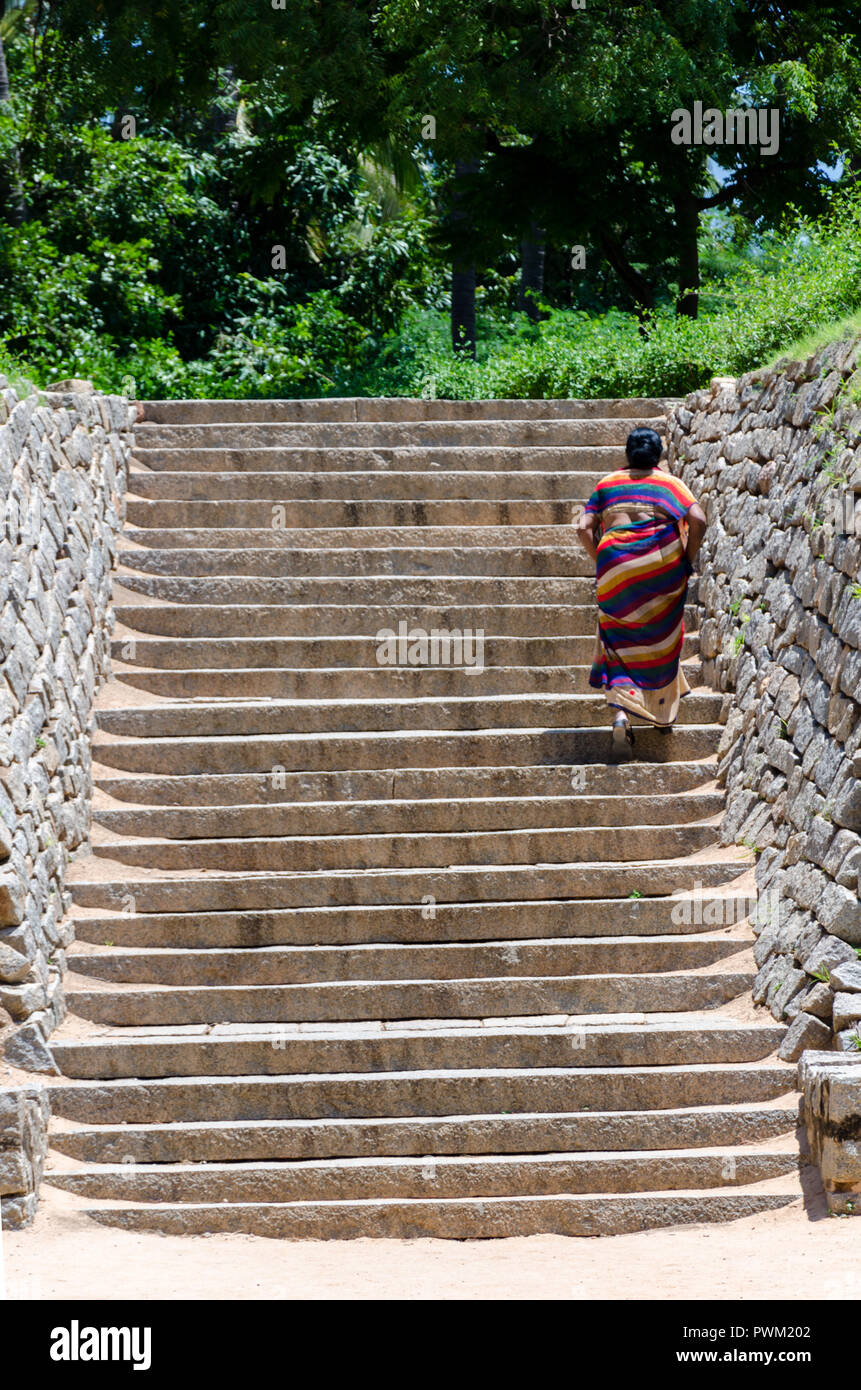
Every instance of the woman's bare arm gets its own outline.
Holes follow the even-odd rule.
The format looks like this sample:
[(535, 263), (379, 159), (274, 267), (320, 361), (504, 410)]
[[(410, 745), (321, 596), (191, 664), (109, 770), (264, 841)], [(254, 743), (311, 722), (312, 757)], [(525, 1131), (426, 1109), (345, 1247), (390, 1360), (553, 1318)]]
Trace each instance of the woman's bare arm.
[(595, 533), (599, 519), (597, 514), (584, 512), (579, 519), (577, 527), (577, 536), (578, 540), (592, 560), (596, 560), (597, 544)]
[(685, 519), (687, 523), (688, 534), (686, 553), (689, 560), (692, 564), (702, 544), (707, 527), (707, 523), (705, 515), (698, 503), (694, 503), (687, 513)]

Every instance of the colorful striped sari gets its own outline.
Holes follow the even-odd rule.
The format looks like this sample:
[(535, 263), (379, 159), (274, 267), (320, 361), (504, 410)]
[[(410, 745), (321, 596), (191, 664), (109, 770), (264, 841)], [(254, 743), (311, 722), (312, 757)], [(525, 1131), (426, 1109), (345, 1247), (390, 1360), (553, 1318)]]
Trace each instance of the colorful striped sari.
[(647, 473), (622, 470), (602, 478), (584, 509), (600, 518), (596, 571), (599, 618), (597, 639), (589, 685), (604, 691), (607, 702), (662, 726), (674, 723), (680, 698), (691, 689), (679, 665), (684, 635), (684, 611), (690, 565), (685, 553), (686, 531), (683, 518), (697, 499), (678, 478), (657, 469)]

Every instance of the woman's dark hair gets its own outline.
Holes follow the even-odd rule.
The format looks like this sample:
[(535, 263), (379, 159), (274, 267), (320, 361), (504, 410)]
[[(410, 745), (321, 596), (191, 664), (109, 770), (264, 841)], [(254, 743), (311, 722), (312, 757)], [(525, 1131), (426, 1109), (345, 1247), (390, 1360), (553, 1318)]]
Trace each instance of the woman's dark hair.
[(658, 433), (653, 429), (646, 427), (639, 427), (630, 433), (626, 442), (626, 454), (629, 468), (644, 469), (654, 468), (659, 462), (663, 449), (663, 443)]

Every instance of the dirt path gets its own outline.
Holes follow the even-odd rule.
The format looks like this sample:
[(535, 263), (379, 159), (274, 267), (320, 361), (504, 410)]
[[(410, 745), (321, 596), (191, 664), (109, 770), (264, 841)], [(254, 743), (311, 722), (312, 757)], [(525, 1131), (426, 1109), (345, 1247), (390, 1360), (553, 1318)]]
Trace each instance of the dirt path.
[(45, 1188), (38, 1219), (31, 1230), (4, 1234), (7, 1293), (11, 1299), (93, 1298), (244, 1299), (553, 1299), (806, 1299), (814, 1288), (818, 1297), (838, 1300), (861, 1299), (861, 1220), (827, 1218), (820, 1203), (805, 1213), (800, 1205), (721, 1226), (682, 1227), (593, 1240), (552, 1236), (464, 1242), (433, 1240), (400, 1241), (282, 1242), (243, 1236), (179, 1237), (132, 1233), (97, 1226), (79, 1212), (77, 1200)]

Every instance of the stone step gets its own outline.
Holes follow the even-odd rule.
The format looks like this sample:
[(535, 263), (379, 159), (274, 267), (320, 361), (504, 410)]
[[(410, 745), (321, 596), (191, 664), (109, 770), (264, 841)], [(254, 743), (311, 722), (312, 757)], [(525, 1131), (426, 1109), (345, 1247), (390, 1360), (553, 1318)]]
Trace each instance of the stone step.
[[(178, 669), (173, 668), (141, 669), (114, 656), (114, 678), (124, 686), (170, 699), (209, 700), (295, 700), (409, 698), (428, 696), (570, 695), (590, 693), (588, 664), (569, 666), (484, 666), (480, 671), (473, 668), (442, 667), (402, 668), (381, 667), (313, 668), (285, 668), (277, 666)], [(272, 641), (263, 641), (252, 650), (244, 649), (249, 658), (266, 656), (274, 661), (285, 656)], [(702, 682), (702, 663), (689, 657), (684, 662), (685, 674), (691, 687)], [(115, 652), (128, 651), (128, 639), (115, 642)], [(693, 651), (698, 643), (696, 637), (686, 638), (686, 651)], [(144, 663), (149, 653), (142, 650), (134, 654)], [(208, 654), (199, 648), (195, 654), (203, 662)]]
[[(81, 1079), (49, 1085), (52, 1115), (89, 1124), (145, 1124), (304, 1119), (403, 1119), (608, 1111), (674, 1110), (682, 1107), (764, 1102), (793, 1095), (797, 1068), (771, 1059), (767, 1050), (783, 1032), (775, 1025), (767, 1029), (771, 1038), (748, 1038), (727, 1060), (652, 1063), (632, 1049), (629, 1065), (572, 1066), (570, 1044), (562, 1066), (542, 1065), (524, 1059), (432, 1071), (346, 1072), (312, 1075), (286, 1072), (294, 1052), (270, 1050), (265, 1060), (281, 1059), (274, 1074), (215, 1075), (211, 1070), (180, 1075), (173, 1064), (181, 1047), (189, 1061), (203, 1049), (178, 1041), (159, 1058), (157, 1042), (55, 1043), (66, 1077)], [(530, 1052), (550, 1056), (539, 1035)], [(302, 1056), (317, 1047), (298, 1044)], [(315, 1061), (331, 1055), (325, 1047)], [(509, 1041), (507, 1056), (516, 1054)]]
[(137, 913), (226, 911), (241, 912), (293, 907), (335, 907), (412, 904), (416, 917), (434, 907), (439, 914), (445, 904), (519, 902), (566, 898), (630, 898), (632, 894), (663, 897), (692, 888), (692, 878), (706, 889), (725, 884), (751, 867), (753, 855), (736, 849), (732, 861), (725, 852), (711, 857), (710, 851), (693, 858), (660, 862), (527, 865), (496, 867), (330, 871), (321, 872), (208, 874), (194, 877), (180, 871), (174, 877), (114, 867), (115, 882), (105, 878), (105, 861), (90, 856), (73, 862), (67, 878), (74, 902), (80, 907)]
[(295, 473), (318, 477), (324, 473), (359, 474), (368, 479), (377, 474), (426, 473), (454, 474), (472, 471), (497, 474), (550, 472), (605, 474), (626, 465), (623, 442), (604, 446), (568, 444), (530, 446), (444, 445), (408, 445), (298, 446), (214, 447), (154, 445), (139, 430), (132, 460), (141, 467), (160, 474), (187, 473), (252, 475), (256, 473), (289, 475)]
[[(476, 766), (310, 773), (294, 772), (272, 776), (235, 774), (152, 777), (113, 777), (96, 767), (95, 783), (115, 801), (142, 803), (153, 806), (229, 806), (274, 803), (442, 799), (462, 801), (469, 798), (562, 797), (570, 800), (572, 795), (614, 798), (614, 818), (622, 814), (621, 805), (631, 797), (685, 797), (686, 792), (699, 794), (716, 777), (716, 761), (691, 762), (592, 764), (588, 766)], [(675, 803), (683, 810), (684, 801)]]
[(682, 1150), (584, 1154), (554, 1153), (522, 1155), (501, 1154), (307, 1160), (300, 1162), (279, 1162), (140, 1165), (121, 1164), (46, 1171), (45, 1178), (51, 1185), (89, 1198), (140, 1203), (217, 1204), (345, 1203), (370, 1200), (380, 1202), (421, 1199), (437, 1202), (453, 1199), (624, 1193), (741, 1187), (798, 1173), (799, 1158), (796, 1152), (730, 1146), (689, 1152)]
[[(714, 1015), (690, 1013), (683, 1022), (591, 1023), (583, 1019), (575, 1025), (546, 1020), (488, 1023), (421, 1027), (380, 1023), (273, 1027), (172, 1031), (161, 1026), (139, 1035), (127, 1028), (64, 1041), (62, 1029), (50, 1044), (65, 1076), (81, 1080), (137, 1079), (139, 1105), (127, 1091), (121, 1102), (124, 1119), (161, 1119), (167, 1113), (153, 1104), (160, 1095), (175, 1095), (182, 1107), (170, 1119), (217, 1119), (224, 1113), (210, 1089), (216, 1077), (235, 1077), (230, 1119), (262, 1119), (274, 1112), (260, 1108), (259, 1086), (269, 1077), (268, 1104), (277, 1104), (276, 1119), (386, 1115), (442, 1115), (546, 1109), (643, 1109), (644, 1104), (676, 1106), (759, 1099), (787, 1093), (794, 1085), (794, 1070), (764, 1068), (761, 1091), (749, 1075), (750, 1091), (724, 1090), (720, 1076), (710, 1094), (703, 1074), (718, 1063), (762, 1063), (771, 1056), (785, 1030), (777, 1023), (737, 1023)], [(100, 1119), (114, 1097), (91, 1098), (92, 1110), (76, 1109), (67, 1088), (51, 1086), (51, 1109), (71, 1119)], [(192, 1085), (175, 1092), (180, 1077), (195, 1077), (201, 1092), (195, 1100)], [(204, 1097), (213, 1101), (214, 1109), (202, 1112)]]
[(520, 940), (471, 944), (447, 941), (425, 944), (342, 946), (297, 946), (196, 951), (183, 945), (176, 948), (99, 951), (72, 945), (68, 965), (77, 975), (121, 984), (194, 985), (274, 985), (321, 983), (325, 981), (461, 979), (634, 973), (641, 974), (692, 970), (711, 966), (738, 953), (748, 942), (722, 928), (716, 933), (682, 938), (670, 936)]
[[(268, 504), (262, 525), (273, 525), (272, 506), (314, 502), (330, 505), (333, 509), (380, 503), (420, 506), (429, 502), (455, 503), (458, 498), (471, 504), (484, 500), (496, 504), (517, 501), (576, 503), (586, 501), (604, 473), (591, 469), (535, 469), (455, 470), (431, 463), (426, 469), (337, 471), (260, 470), (251, 471), (153, 470), (138, 468), (130, 471), (128, 489), (130, 498), (165, 504), (171, 501), (214, 506), (229, 502)], [(343, 522), (315, 522), (314, 524), (354, 524), (349, 516)], [(279, 525), (287, 518), (276, 512)], [(138, 522), (134, 524), (156, 524), (146, 520)]]
[(755, 897), (743, 890), (695, 888), (677, 897), (546, 900), (448, 904), (444, 915), (417, 911), (414, 905), (325, 907), (245, 912), (169, 912), (149, 916), (124, 910), (112, 913), (78, 908), (74, 919), (77, 940), (110, 947), (257, 948), (285, 945), (309, 945), (321, 950), (326, 945), (349, 946), (362, 943), (438, 944), (442, 930), (451, 942), (520, 940), (527, 936), (564, 938), (663, 935), (681, 936), (741, 924), (755, 907)]
[[(347, 947), (391, 942), (415, 946), (423, 941), (438, 946), (442, 923), (438, 925), (436, 916), (417, 917), (414, 906), (395, 905), (387, 907), (298, 909), (249, 913), (214, 912), (168, 913), (150, 915), (77, 911), (74, 920), (77, 941), (110, 948), (259, 949), (283, 946), (309, 946), (320, 952), (330, 946)], [(717, 928), (725, 931), (742, 922), (753, 908), (753, 900), (747, 894), (704, 891), (695, 898), (524, 902), (452, 905), (443, 923), (456, 944), (473, 941), (493, 943), (519, 941), (530, 931), (536, 938), (577, 939), (599, 931), (601, 940), (673, 934), (675, 940)]]
[[(594, 606), (586, 604), (461, 605), (452, 606), (336, 604), (262, 605), (174, 604), (116, 605), (117, 622), (133, 632), (195, 640), (211, 637), (245, 637), (251, 631), (257, 639), (269, 636), (365, 636), (371, 644), (369, 655), (376, 656), (382, 633), (404, 634), (405, 645), (417, 639), (409, 637), (418, 628), (418, 636), (431, 634), (435, 631), (481, 633), (486, 637), (516, 637), (594, 635), (596, 623)], [(696, 628), (697, 612), (691, 604), (684, 610), (687, 629)], [(406, 652), (376, 664), (408, 664), (410, 659)], [(469, 656), (475, 664), (475, 653), (470, 649)], [(451, 652), (447, 663), (455, 664)]]
[(450, 867), (457, 865), (515, 865), (545, 863), (627, 862), (631, 859), (671, 859), (706, 850), (717, 842), (717, 822), (701, 825), (591, 826), (562, 828), (436, 833), (407, 831), (397, 834), (347, 834), (228, 838), (147, 839), (93, 834), (93, 855), (146, 869), (241, 872), (276, 870), (295, 872)]
[(478, 496), (423, 500), (343, 500), (283, 498), (279, 501), (253, 500), (150, 500), (129, 496), (127, 503), (127, 524), (152, 532), (177, 529), (184, 534), (212, 528), (269, 532), (278, 535), (281, 530), (416, 528), (524, 527), (568, 527), (576, 521), (590, 492), (585, 488), (567, 489), (575, 494), (561, 501), (536, 498), (500, 500)]
[(547, 418), (396, 420), (257, 422), (238, 423), (232, 422), (173, 424), (143, 423), (136, 426), (136, 441), (145, 447), (200, 448), (228, 448), (314, 446), (318, 448), (436, 446), (524, 447), (558, 445), (569, 447), (623, 446), (630, 431), (641, 426), (665, 431), (667, 422), (661, 415), (617, 416), (607, 417), (593, 416), (576, 420)]
[(306, 577), (477, 577), (592, 577), (595, 570), (582, 548), (574, 544), (572, 529), (566, 528), (564, 544), (510, 545), (497, 532), (497, 544), (453, 544), (445, 545), (439, 537), (435, 545), (413, 546), (401, 532), (386, 545), (351, 547), (343, 536), (337, 548), (309, 548), (296, 543), (291, 549), (273, 547), (272, 533), (267, 533), (267, 546), (243, 550), (240, 535), (232, 532), (233, 548), (195, 547), (145, 548), (137, 543), (137, 533), (125, 532), (117, 557), (124, 568), (165, 576), (217, 577), (221, 576)]
[(87, 1208), (87, 1215), (101, 1224), (131, 1230), (179, 1234), (232, 1232), (284, 1239), (344, 1239), (368, 1237), (399, 1239), (428, 1237), (450, 1239), (482, 1239), (555, 1233), (568, 1236), (618, 1235), (653, 1228), (710, 1222), (726, 1222), (762, 1214), (792, 1204), (802, 1205), (802, 1194), (796, 1178), (783, 1178), (779, 1190), (705, 1188), (692, 1192), (573, 1196), (476, 1198), (441, 1200), (402, 1199), (356, 1202), (244, 1204), (119, 1206)]
[[(208, 527), (125, 527), (123, 538), (151, 551), (167, 549), (202, 551), (209, 550), (286, 550), (315, 549), (326, 552), (356, 549), (392, 551), (445, 548), (449, 554), (448, 574), (460, 572), (451, 569), (452, 553), (462, 549), (490, 550), (500, 548), (550, 548), (555, 551), (573, 547), (575, 534), (570, 520), (556, 524), (492, 524), (418, 525), (406, 523), (386, 526), (358, 525), (350, 527), (320, 526), (278, 527), (229, 527), (216, 524)], [(425, 558), (412, 554), (409, 571), (414, 573)], [(586, 563), (574, 573), (590, 573), (588, 560), (582, 551)], [(129, 564), (128, 552), (121, 552), (123, 563)], [(384, 564), (381, 573), (397, 572)], [(494, 573), (481, 565), (478, 573)], [(292, 567), (293, 554), (289, 573), (303, 573)], [(184, 573), (202, 573), (193, 567)], [(327, 568), (322, 573), (337, 572)], [(558, 568), (549, 573), (560, 574)]]
[[(483, 644), (483, 671), (470, 675), (467, 667), (404, 667), (378, 666), (376, 659), (379, 644), (375, 636), (321, 636), (258, 638), (251, 637), (213, 638), (156, 638), (127, 632), (111, 641), (112, 657), (125, 667), (185, 673), (190, 670), (217, 672), (272, 670), (311, 673), (340, 667), (345, 674), (372, 669), (388, 672), (394, 682), (400, 673), (435, 678), (443, 675), (474, 681), (490, 671), (505, 668), (563, 668), (590, 664), (595, 644), (594, 634), (525, 637), (485, 636)], [(694, 655), (698, 646), (697, 634), (687, 634), (683, 651), (686, 656)], [(236, 676), (235, 698), (245, 699), (244, 688), (239, 688)]]
[[(303, 836), (358, 836), (402, 834), (408, 825), (410, 834), (472, 834), (479, 831), (582, 828), (589, 826), (666, 826), (669, 811), (664, 797), (575, 795), (569, 786), (569, 794), (555, 797), (523, 796), (508, 798), (476, 797), (456, 800), (440, 799), (328, 802), (297, 801), (261, 805), (261, 800), (238, 806), (95, 806), (94, 821), (116, 834), (157, 839), (206, 840)], [(718, 791), (680, 795), (671, 808), (674, 827), (715, 817), (723, 810), (723, 795)]]
[(108, 1125), (72, 1127), (69, 1122), (52, 1122), (51, 1149), (85, 1163), (135, 1163), (139, 1164), (277, 1161), (379, 1156), (425, 1156), (431, 1154), (510, 1154), (688, 1149), (735, 1144), (761, 1144), (793, 1133), (798, 1121), (798, 1105), (794, 1100), (673, 1110), (415, 1117), (375, 1119), (261, 1120)]
[(162, 603), (202, 605), (346, 605), (453, 608), (530, 605), (534, 603), (577, 606), (594, 600), (594, 580), (586, 576), (547, 578), (527, 576), (459, 577), (440, 575), (329, 577), (316, 576), (278, 577), (244, 575), (228, 576), (160, 576), (124, 570), (119, 573), (115, 602), (128, 603), (132, 594)]
[(675, 401), (671, 398), (575, 399), (505, 399), (460, 401), (403, 397), (326, 397), (298, 399), (153, 400), (144, 402), (144, 430), (148, 424), (235, 423), (306, 421), (372, 421), (550, 419), (574, 420), (663, 415)]
[[(291, 771), (323, 772), (344, 770), (449, 767), (476, 765), (533, 766), (540, 762), (580, 765), (608, 761), (610, 731), (603, 725), (599, 728), (486, 729), (469, 731), (391, 730), (387, 732), (272, 734), (195, 738), (120, 737), (99, 731), (93, 742), (93, 757), (104, 766), (127, 771), (177, 775), (257, 772), (270, 774), (274, 780)], [(637, 758), (679, 762), (711, 757), (716, 751), (720, 734), (719, 726), (683, 724), (666, 736), (651, 728), (637, 729)], [(111, 712), (101, 709), (100, 718)]]
[[(399, 700), (255, 701), (178, 704), (162, 703), (122, 709), (102, 709), (98, 715), (98, 729), (119, 738), (158, 739), (201, 739), (288, 735), (294, 739), (308, 734), (369, 735), (369, 744), (374, 744), (373, 734), (385, 732), (403, 735), (422, 730), (439, 734), (451, 731), (582, 730), (600, 726), (607, 740), (607, 704), (599, 694), (561, 696), (433, 697)], [(678, 723), (684, 727), (706, 725), (717, 719), (723, 701), (719, 693), (693, 691), (680, 705)]]
[[(515, 1015), (579, 1015), (655, 1011), (699, 1011), (719, 1008), (752, 987), (756, 972), (753, 964), (748, 970), (716, 967), (708, 973), (639, 975), (635, 974), (535, 977), (522, 975), (487, 979), (343, 981), (304, 984), (184, 986), (105, 985), (94, 989), (66, 982), (66, 1000), (78, 1017), (114, 1027), (159, 1027), (194, 1024), (280, 1024), (474, 1018), (505, 1018)], [(273, 1046), (271, 1040), (239, 1049), (254, 1073), (260, 1051)]]

